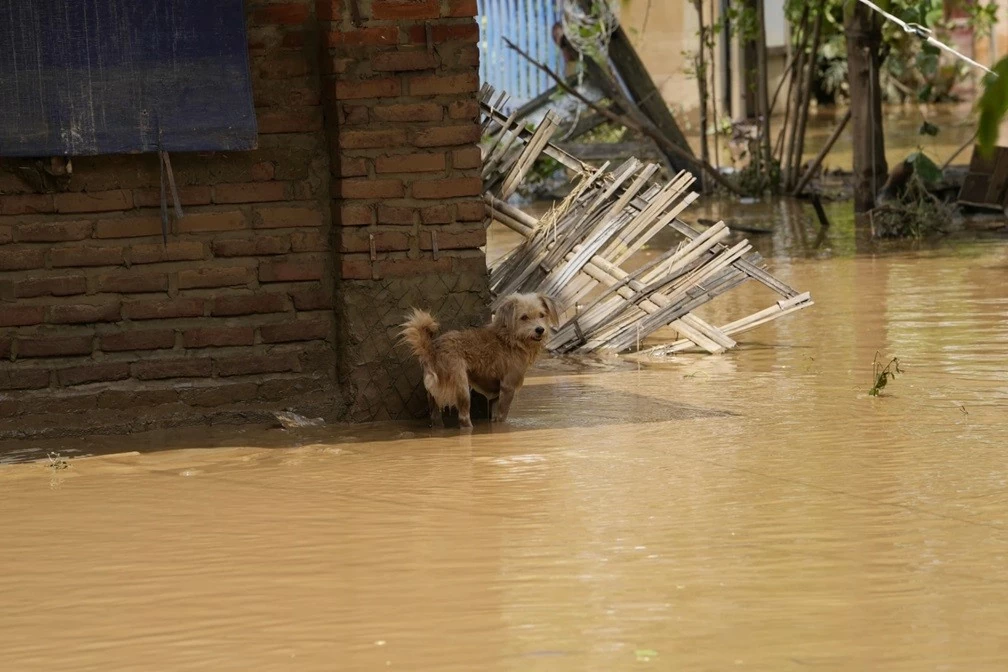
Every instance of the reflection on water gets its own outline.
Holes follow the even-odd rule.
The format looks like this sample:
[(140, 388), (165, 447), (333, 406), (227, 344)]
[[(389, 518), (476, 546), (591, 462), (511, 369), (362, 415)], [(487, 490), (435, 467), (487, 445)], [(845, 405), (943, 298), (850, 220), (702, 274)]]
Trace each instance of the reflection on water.
[[(666, 363), (570, 358), (543, 361), (518, 397), (508, 427), (479, 426), (471, 436), (409, 424), (300, 430), (206, 428), (117, 439), (0, 445), (0, 451), (140, 452), (71, 460), (71, 468), (55, 471), (42, 462), (0, 466), (0, 670), (532, 670), (915, 670), (1004, 670), (1008, 659), (1008, 460), (1008, 374), (1004, 359), (1008, 341), (1008, 245), (974, 244), (949, 251), (811, 259), (773, 258), (773, 271), (816, 297), (816, 307), (746, 334), (741, 348), (721, 356), (679, 356)], [(764, 289), (747, 285), (706, 308), (713, 321), (764, 306), (771, 298)], [(866, 396), (874, 352), (900, 356), (906, 370), (879, 399)]]

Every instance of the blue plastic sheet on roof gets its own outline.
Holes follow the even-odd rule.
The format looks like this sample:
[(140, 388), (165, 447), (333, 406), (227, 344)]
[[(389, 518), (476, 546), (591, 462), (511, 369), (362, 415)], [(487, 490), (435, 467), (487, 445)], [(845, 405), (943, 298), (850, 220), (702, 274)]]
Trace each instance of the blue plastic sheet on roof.
[(249, 74), (243, 0), (0, 0), (0, 156), (47, 156), (103, 154), (157, 151), (242, 150), (256, 147), (256, 127)]

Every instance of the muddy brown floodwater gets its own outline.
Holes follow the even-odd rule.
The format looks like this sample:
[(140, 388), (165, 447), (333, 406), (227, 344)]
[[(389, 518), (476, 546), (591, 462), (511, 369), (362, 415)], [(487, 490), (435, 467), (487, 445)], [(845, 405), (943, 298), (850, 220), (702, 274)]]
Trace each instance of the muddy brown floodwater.
[[(815, 297), (816, 307), (747, 334), (740, 349), (721, 356), (685, 355), (664, 364), (602, 358), (544, 360), (517, 398), (508, 427), (478, 425), (472, 436), (406, 424), (296, 431), (214, 428), (113, 439), (69, 440), (0, 446), (8, 462), (58, 450), (70, 467), (56, 470), (45, 460), (0, 466), (0, 669), (13, 671), (212, 670), (727, 670), (1004, 670), (1008, 665), (1008, 245), (975, 241), (882, 256), (774, 257), (773, 271)], [(880, 398), (868, 397), (874, 352), (900, 357), (905, 369)], [(764, 306), (771, 296), (751, 286), (708, 308), (712, 319)]]

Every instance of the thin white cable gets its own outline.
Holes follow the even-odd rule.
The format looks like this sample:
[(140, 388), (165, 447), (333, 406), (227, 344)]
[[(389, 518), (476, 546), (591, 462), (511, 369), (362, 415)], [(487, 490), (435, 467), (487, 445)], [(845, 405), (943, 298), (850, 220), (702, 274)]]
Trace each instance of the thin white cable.
[(869, 0), (858, 0), (864, 5), (883, 15), (888, 20), (898, 25), (907, 33), (916, 35), (929, 44), (947, 52), (977, 68), (981, 69), (990, 74), (997, 76), (991, 69), (957, 51), (933, 37), (930, 29), (915, 23), (908, 23), (882, 9), (877, 5)]

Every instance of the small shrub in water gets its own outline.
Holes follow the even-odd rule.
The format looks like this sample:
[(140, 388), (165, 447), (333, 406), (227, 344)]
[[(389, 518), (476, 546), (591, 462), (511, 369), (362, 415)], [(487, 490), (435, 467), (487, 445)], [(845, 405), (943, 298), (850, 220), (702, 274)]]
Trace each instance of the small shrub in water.
[(880, 396), (881, 392), (886, 386), (890, 379), (895, 379), (896, 375), (905, 373), (900, 367), (900, 363), (898, 357), (893, 357), (888, 363), (883, 366), (882, 362), (879, 358), (879, 353), (876, 352), (873, 362), (873, 377), (874, 383), (868, 394), (871, 396)]

